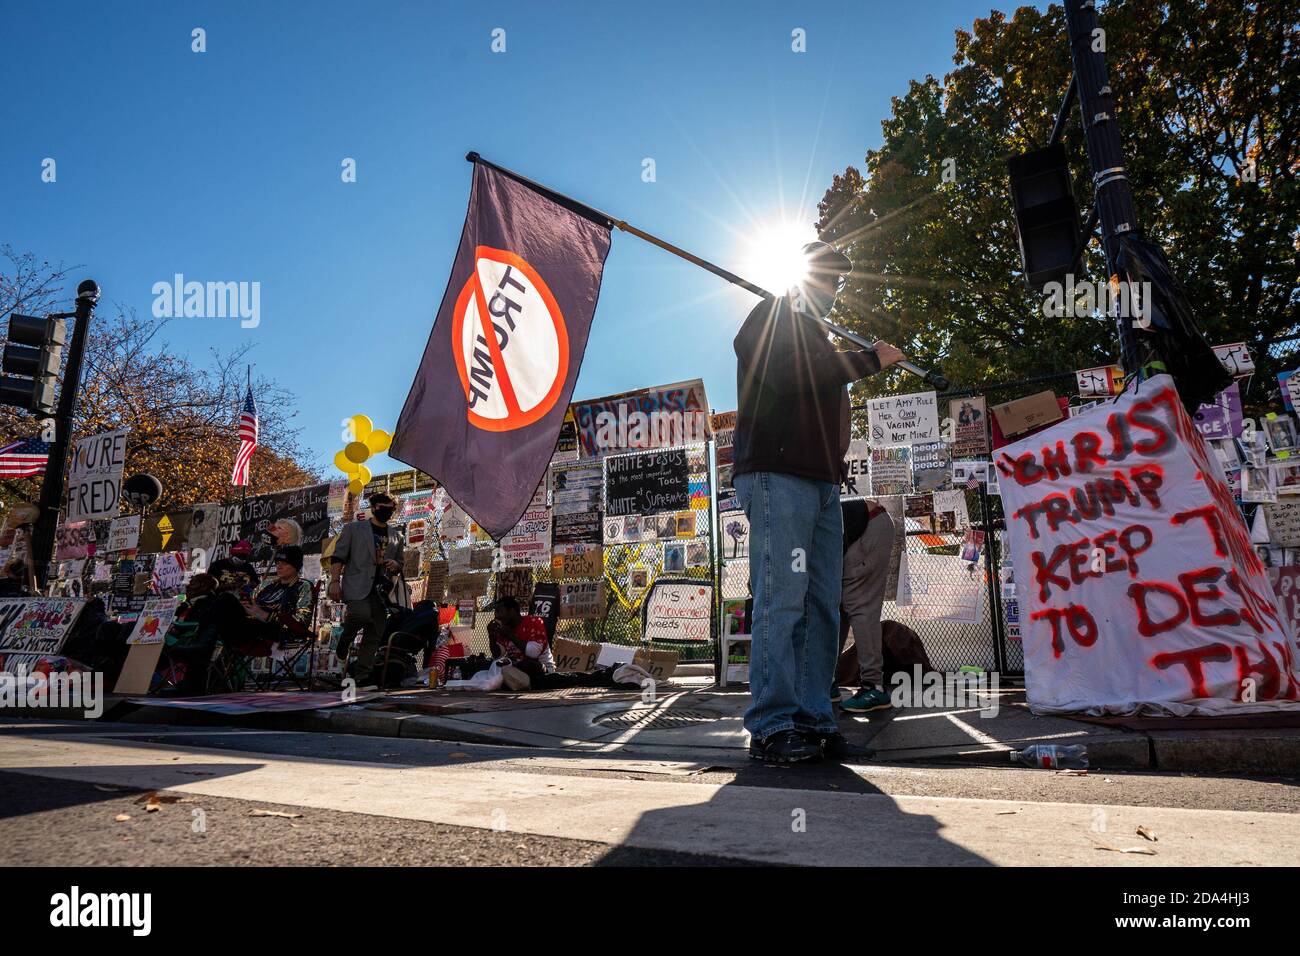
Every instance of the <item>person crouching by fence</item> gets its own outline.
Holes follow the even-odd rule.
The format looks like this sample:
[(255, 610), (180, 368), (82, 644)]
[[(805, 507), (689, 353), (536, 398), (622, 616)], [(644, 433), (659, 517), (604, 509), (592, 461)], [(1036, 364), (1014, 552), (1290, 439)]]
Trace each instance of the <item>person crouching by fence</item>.
[(735, 340), (739, 405), (735, 435), (734, 486), (750, 523), (750, 580), (754, 600), (750, 675), (751, 701), (743, 722), (751, 735), (750, 756), (766, 762), (795, 763), (844, 755), (845, 747), (828, 693), (836, 661), (843, 552), (839, 489), (850, 437), (849, 383), (889, 368), (903, 357), (897, 347), (878, 341), (872, 350), (837, 351), (828, 339), (828, 328), (820, 319), (828, 315), (852, 263), (844, 256), (820, 241), (804, 247), (810, 273), (798, 293), (764, 301), (750, 313)]
[[(888, 709), (892, 706), (889, 695), (883, 685), (883, 637), (881, 613), (893, 550), (895, 529), (891, 516), (876, 502), (864, 499), (841, 501), (844, 528), (842, 583), (840, 605), (841, 620), (839, 648), (844, 649), (851, 626), (858, 665), (858, 692), (840, 705), (844, 711), (862, 713)], [(832, 682), (831, 699), (838, 700), (841, 691)]]

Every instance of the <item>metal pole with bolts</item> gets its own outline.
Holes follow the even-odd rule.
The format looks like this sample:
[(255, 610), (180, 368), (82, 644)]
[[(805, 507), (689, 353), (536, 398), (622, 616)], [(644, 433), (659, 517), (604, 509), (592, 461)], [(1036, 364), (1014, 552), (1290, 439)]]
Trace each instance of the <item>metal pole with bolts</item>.
[(74, 319), (75, 323), (58, 404), (55, 416), (55, 436), (43, 481), (39, 504), (41, 511), (33, 530), (32, 549), (39, 584), (43, 590), (48, 580), (61, 504), (77, 398), (79, 390), (85, 344), (92, 315), (100, 296), (100, 289), (93, 280), (88, 279), (78, 284), (75, 311), (57, 316)]

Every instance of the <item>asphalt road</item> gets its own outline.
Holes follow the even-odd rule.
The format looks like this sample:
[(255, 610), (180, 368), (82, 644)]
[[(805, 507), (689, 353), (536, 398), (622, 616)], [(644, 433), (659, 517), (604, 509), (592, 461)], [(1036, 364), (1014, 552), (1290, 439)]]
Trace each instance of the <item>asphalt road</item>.
[[(1261, 865), (1296, 862), (1296, 779), (1108, 772), (1079, 777), (1014, 767), (898, 766), (769, 768), (753, 764), (706, 767), (651, 753), (593, 754), (348, 735), (182, 729), (141, 732), (139, 726), (36, 725), (21, 723), (0, 726), (0, 865), (38, 864), (50, 841), (59, 841), (66, 864), (323, 865), (382, 864), (513, 865), (852, 863), (860, 857), (880, 862), (973, 865), (1065, 862), (1086, 865)], [(1138, 823), (1160, 832), (1152, 856), (1107, 852), (1145, 843), (1133, 834)], [(162, 792), (160, 809), (146, 811), (145, 794)], [(808, 826), (791, 837), (791, 817), (803, 814)], [(301, 814), (295, 817), (251, 815), (256, 809)]]

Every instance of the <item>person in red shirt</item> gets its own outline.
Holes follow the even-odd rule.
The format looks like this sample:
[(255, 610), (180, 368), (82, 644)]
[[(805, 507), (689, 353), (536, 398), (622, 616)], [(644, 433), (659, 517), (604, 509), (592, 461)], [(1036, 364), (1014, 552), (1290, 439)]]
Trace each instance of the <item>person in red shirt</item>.
[(537, 677), (545, 673), (544, 658), (548, 655), (549, 643), (544, 621), (539, 616), (522, 614), (517, 599), (507, 596), (497, 600), (494, 605), (494, 620), (488, 624), (488, 640), (495, 659), (508, 658), (511, 663), (532, 677)]

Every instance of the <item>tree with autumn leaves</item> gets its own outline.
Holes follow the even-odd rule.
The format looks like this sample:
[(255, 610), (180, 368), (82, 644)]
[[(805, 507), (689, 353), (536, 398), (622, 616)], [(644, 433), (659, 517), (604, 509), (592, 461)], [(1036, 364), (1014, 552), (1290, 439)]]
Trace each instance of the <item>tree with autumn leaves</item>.
[[(862, 170), (851, 167), (833, 181), (820, 206), (821, 237), (843, 247), (856, 266), (833, 318), (857, 332), (896, 343), (919, 363), (939, 366), (959, 388), (1113, 363), (1119, 354), (1114, 328), (1109, 320), (1049, 317), (1023, 280), (1006, 165), (1008, 157), (1046, 145), (1071, 73), (1063, 9), (1054, 4), (1045, 11), (1023, 6), (1010, 17), (996, 11), (956, 34), (953, 70), (941, 79), (926, 75), (894, 99), (879, 148), (868, 150)], [(1295, 0), (1108, 0), (1099, 14), (1139, 225), (1166, 253), (1198, 312), (1197, 320), (1211, 343), (1269, 340), (1300, 331), (1300, 183), (1300, 31)], [(1077, 201), (1085, 220), (1094, 196), (1077, 104), (1063, 132)], [(1253, 349), (1258, 369), (1248, 400), (1263, 403), (1276, 388), (1275, 372), (1297, 366), (1296, 343)], [(858, 384), (859, 400), (882, 391), (915, 389), (913, 380), (877, 377)], [(1100, 242), (1091, 242), (1077, 282), (1106, 279)]]
[[(81, 388), (74, 424), (73, 440), (122, 427), (129, 427), (125, 476), (145, 471), (161, 481), (164, 495), (152, 508), (175, 509), (203, 502), (218, 502), (239, 496), (229, 482), (238, 444), (236, 425), (244, 393), (248, 346), (224, 354), (214, 350), (203, 365), (170, 349), (165, 337), (169, 320), (143, 319), (127, 309), (106, 310), (102, 303), (88, 335)], [(300, 443), (294, 395), (265, 377), (254, 377), (253, 390), (259, 406), (259, 444), (251, 463), (249, 495), (314, 483), (324, 479)], [(12, 311), (37, 316), (70, 308), (66, 300), (70, 269), (3, 246), (0, 250), (0, 317)], [(40, 434), (40, 422), (28, 412), (0, 406), (0, 437), (8, 441)], [(37, 501), (41, 478), (0, 481), (0, 501)], [(123, 513), (132, 510), (123, 502)]]

